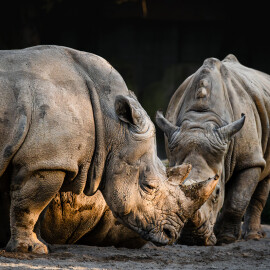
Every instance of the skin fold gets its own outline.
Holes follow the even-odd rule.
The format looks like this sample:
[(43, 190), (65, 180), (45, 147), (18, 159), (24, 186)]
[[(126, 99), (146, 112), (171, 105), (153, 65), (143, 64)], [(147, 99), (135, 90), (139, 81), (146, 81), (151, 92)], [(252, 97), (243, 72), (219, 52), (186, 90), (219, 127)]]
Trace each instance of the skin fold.
[(157, 124), (165, 132), (166, 149), (170, 166), (174, 166), (183, 162), (192, 164), (193, 168), (184, 183), (195, 183), (216, 173), (221, 176), (215, 190), (206, 202), (194, 215), (185, 226), (181, 234), (180, 243), (190, 244), (210, 245), (235, 242), (241, 235), (241, 222), (244, 216), (244, 223), (242, 235), (246, 239), (258, 239), (264, 236), (260, 224), (260, 216), (269, 194), (270, 154), (269, 138), (270, 94), (270, 80), (269, 75), (241, 65), (234, 55), (228, 55), (223, 61), (213, 58), (206, 59), (203, 64), (194, 74), (187, 78), (174, 94), (169, 104), (166, 114), (166, 118), (159, 112), (156, 119)]

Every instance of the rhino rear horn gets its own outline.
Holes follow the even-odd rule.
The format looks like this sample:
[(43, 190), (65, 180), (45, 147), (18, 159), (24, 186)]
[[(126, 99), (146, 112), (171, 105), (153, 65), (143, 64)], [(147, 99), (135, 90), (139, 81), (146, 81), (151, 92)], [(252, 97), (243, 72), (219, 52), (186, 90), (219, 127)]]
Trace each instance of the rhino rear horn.
[(173, 184), (177, 185), (181, 185), (188, 176), (192, 168), (192, 165), (188, 163), (183, 163), (183, 164), (176, 166), (168, 168), (167, 168), (166, 172), (167, 172), (168, 181), (169, 181)]
[(228, 143), (235, 134), (240, 131), (243, 126), (245, 122), (245, 114), (241, 114), (241, 118), (233, 122), (232, 123), (217, 129), (216, 132), (218, 133), (219, 137), (223, 143)]
[(214, 190), (217, 184), (219, 179), (219, 175), (215, 175), (213, 178), (209, 178), (208, 180), (187, 185), (181, 185), (180, 187), (186, 197), (185, 200), (191, 202), (187, 206), (188, 209), (186, 209), (190, 217), (202, 206), (212, 193)]
[(159, 128), (164, 132), (167, 137), (170, 137), (178, 128), (178, 127), (169, 122), (164, 116), (162, 112), (163, 111), (157, 111), (155, 119), (155, 121)]

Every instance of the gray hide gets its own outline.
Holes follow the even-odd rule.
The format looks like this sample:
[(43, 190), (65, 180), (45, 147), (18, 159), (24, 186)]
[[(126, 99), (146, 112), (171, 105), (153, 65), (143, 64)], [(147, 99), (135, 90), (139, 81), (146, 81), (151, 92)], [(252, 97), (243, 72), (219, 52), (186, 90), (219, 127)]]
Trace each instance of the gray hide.
[[(185, 80), (172, 97), (168, 107), (165, 119), (160, 112), (157, 116), (157, 123), (166, 134), (166, 150), (171, 166), (187, 162), (191, 162), (193, 169), (185, 183), (193, 183), (217, 173), (222, 176), (215, 190), (207, 201), (186, 225), (181, 236), (181, 243), (192, 244), (212, 245), (216, 243), (216, 236), (219, 243), (230, 243), (239, 239), (241, 232), (241, 220), (245, 213), (243, 235), (245, 239), (258, 239), (264, 236), (260, 226), (260, 217), (269, 192), (270, 155), (269, 132), (270, 100), (270, 79), (269, 75), (246, 67), (240, 64), (234, 55), (229, 55), (223, 61), (213, 58), (206, 59), (201, 68)], [(217, 217), (218, 213), (223, 205), (222, 213)]]

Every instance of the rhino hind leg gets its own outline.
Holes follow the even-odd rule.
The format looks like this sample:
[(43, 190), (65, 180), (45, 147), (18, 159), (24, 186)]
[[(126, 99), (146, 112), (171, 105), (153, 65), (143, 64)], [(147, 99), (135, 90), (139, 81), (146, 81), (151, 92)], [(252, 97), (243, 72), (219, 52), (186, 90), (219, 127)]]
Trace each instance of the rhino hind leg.
[(270, 176), (259, 182), (254, 193), (252, 197), (249, 205), (245, 214), (244, 221), (242, 237), (247, 240), (253, 239), (258, 240), (265, 237), (266, 233), (262, 230), (261, 225), (261, 214), (266, 203), (268, 197), (270, 186)]
[[(10, 226), (11, 233), (11, 237), (6, 247), (6, 251), (31, 252), (40, 254), (44, 254), (48, 253), (47, 245), (38, 240), (38, 236), (35, 232), (35, 226), (41, 213), (61, 187), (64, 180), (65, 174), (63, 171), (49, 171), (43, 170), (41, 171), (37, 171), (27, 176), (18, 175), (12, 179), (11, 190)], [(17, 179), (18, 184), (18, 178), (24, 179), (20, 185), (15, 185)]]
[(261, 172), (261, 168), (257, 167), (258, 168), (251, 168), (241, 171), (231, 179), (228, 186), (226, 186), (226, 193), (223, 208), (217, 219), (214, 229), (215, 234), (217, 238), (217, 245), (223, 244), (227, 244), (232, 243), (240, 239), (241, 233), (241, 225), (242, 219), (245, 213), (259, 180)]

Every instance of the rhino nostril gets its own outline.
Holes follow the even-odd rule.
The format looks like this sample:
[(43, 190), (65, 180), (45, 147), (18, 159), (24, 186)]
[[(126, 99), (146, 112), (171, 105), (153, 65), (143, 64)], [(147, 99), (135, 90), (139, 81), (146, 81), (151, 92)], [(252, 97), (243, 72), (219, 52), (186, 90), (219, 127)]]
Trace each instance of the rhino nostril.
[(166, 237), (170, 239), (173, 238), (172, 234), (170, 230), (166, 228), (164, 228), (163, 231)]

